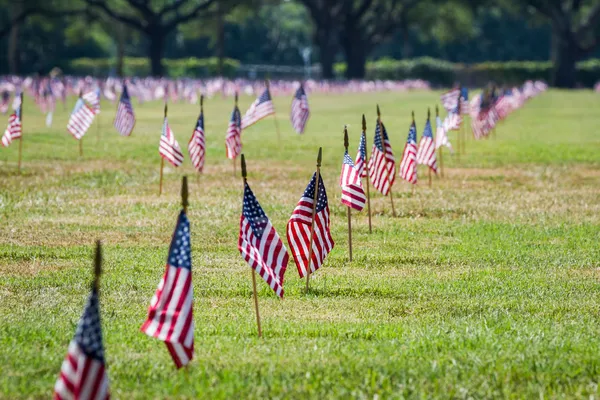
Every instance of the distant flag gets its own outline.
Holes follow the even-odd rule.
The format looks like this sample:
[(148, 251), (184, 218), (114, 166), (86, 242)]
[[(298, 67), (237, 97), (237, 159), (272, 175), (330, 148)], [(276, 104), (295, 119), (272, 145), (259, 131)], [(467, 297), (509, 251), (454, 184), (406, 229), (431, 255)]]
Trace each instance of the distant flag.
[(46, 127), (50, 127), (52, 126), (53, 118), (53, 111), (49, 111), (46, 116), (45, 123), (46, 123)]
[(21, 139), (22, 135), (21, 109), (22, 106), (19, 100), (17, 107), (14, 112), (10, 115), (7, 127), (3, 135), (1, 140), (2, 146), (7, 147), (11, 144), (12, 140)]
[(203, 169), (205, 161), (205, 144), (204, 121), (203, 111), (202, 110), (199, 116), (193, 133), (188, 144), (188, 149), (191, 160), (194, 167), (197, 171), (201, 173)]
[(166, 270), (151, 301), (147, 319), (141, 328), (142, 332), (149, 336), (164, 341), (178, 369), (187, 365), (193, 357), (194, 343), (193, 294), (191, 263), (190, 223), (183, 209), (179, 215), (171, 243), (166, 265)]
[(13, 110), (17, 110), (21, 105), (21, 97), (22, 90), (20, 90), (15, 93), (15, 95), (12, 105)]
[(54, 399), (58, 400), (67, 399), (109, 399), (109, 385), (107, 373), (105, 367), (104, 348), (103, 346), (98, 294), (98, 289), (94, 287), (89, 297), (83, 313), (80, 319), (73, 339), (69, 345), (67, 354), (62, 364), (60, 375), (54, 387)]
[(363, 131), (361, 137), (354, 167), (361, 178), (367, 176), (368, 170), (367, 172), (366, 151), (366, 136)]
[(292, 101), (290, 118), (293, 126), (296, 132), (300, 134), (304, 132), (305, 127), (310, 114), (306, 93), (302, 85), (295, 91), (296, 92)]
[(414, 120), (410, 127), (406, 144), (404, 149), (399, 173), (402, 178), (410, 183), (415, 184), (417, 183), (417, 161), (416, 126)]
[[(378, 120), (376, 126), (374, 142), (367, 169), (370, 175), (370, 179), (374, 187), (381, 192), (384, 196), (388, 194), (395, 179), (395, 160), (387, 132), (383, 123)], [(383, 145), (381, 138), (383, 131)]]
[[(299, 201), (290, 218), (287, 225), (287, 239), (300, 276), (305, 278), (309, 263), (308, 261), (311, 231), (311, 227), (316, 181), (316, 173), (315, 173)], [(327, 255), (334, 248), (334, 242), (331, 236), (330, 229), (330, 217), (326, 191), (321, 176), (319, 176), (319, 182), (317, 192), (317, 199), (314, 228), (312, 262), (310, 263), (311, 273), (316, 271), (322, 264)]]
[(241, 125), (242, 129), (245, 129), (254, 124), (260, 120), (270, 115), (275, 114), (275, 110), (268, 87), (266, 88), (262, 94), (255, 100), (247, 111), (242, 120)]
[(118, 132), (123, 136), (129, 136), (132, 132), (134, 128), (136, 121), (130, 97), (128, 93), (127, 86), (123, 84), (123, 90), (119, 101), (115, 118), (114, 125)]
[(451, 90), (442, 94), (441, 99), (442, 106), (449, 112), (454, 112), (458, 108), (459, 104), (459, 99), (461, 92), (460, 88), (455, 88)]
[(8, 110), (10, 99), (10, 92), (7, 90), (3, 90), (1, 94), (0, 103), (0, 113), (5, 114)]
[(452, 152), (452, 146), (448, 138), (446, 128), (438, 114), (436, 117), (436, 124), (435, 145), (436, 149), (444, 146), (448, 147)]
[(417, 163), (429, 166), (433, 172), (437, 173), (437, 164), (436, 149), (431, 125), (429, 117), (426, 122), (425, 126), (419, 145), (416, 157)]
[(177, 141), (175, 138), (173, 133), (169, 126), (167, 117), (165, 115), (159, 146), (159, 153), (162, 158), (168, 161), (175, 167), (180, 166), (183, 162), (183, 154)]
[(243, 258), (263, 279), (280, 299), (284, 297), (284, 276), (289, 259), (287, 250), (247, 183), (245, 183), (244, 195), (238, 243), (238, 248)]
[(460, 113), (463, 115), (469, 115), (470, 111), (470, 105), (469, 101), (468, 88), (463, 86), (460, 89)]
[(242, 147), (241, 137), (242, 127), (240, 111), (238, 107), (236, 102), (232, 113), (230, 119), (226, 136), (226, 154), (229, 159), (235, 159), (241, 153)]
[(85, 134), (93, 122), (95, 114), (91, 108), (85, 103), (80, 96), (77, 101), (75, 106), (70, 116), (67, 126), (67, 130), (75, 139), (80, 140)]
[(87, 102), (90, 106), (96, 115), (100, 113), (100, 94), (101, 92), (99, 87), (96, 87), (95, 89), (86, 93), (82, 96), (83, 100)]
[(366, 196), (363, 188), (360, 174), (355, 167), (353, 162), (347, 151), (344, 154), (340, 179), (340, 185), (342, 192), (341, 202), (345, 205), (359, 211), (363, 209), (366, 203)]

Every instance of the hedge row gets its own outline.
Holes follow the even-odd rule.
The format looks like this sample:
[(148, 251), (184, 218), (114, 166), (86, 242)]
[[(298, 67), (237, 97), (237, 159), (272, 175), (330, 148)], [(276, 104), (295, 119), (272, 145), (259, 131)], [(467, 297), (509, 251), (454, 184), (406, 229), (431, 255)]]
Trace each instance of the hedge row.
[[(472, 86), (482, 86), (491, 80), (501, 84), (517, 84), (529, 79), (540, 79), (550, 82), (552, 67), (551, 62), (488, 62), (468, 65), (423, 57), (409, 60), (396, 60), (387, 58), (368, 62), (366, 68), (366, 79), (390, 79), (394, 80), (413, 79), (425, 79), (435, 86), (450, 86), (457, 81)], [(166, 75), (173, 77), (196, 77), (203, 78), (217, 75), (217, 57), (202, 59), (195, 58), (179, 59), (167, 59), (163, 61)], [(75, 75), (91, 75), (104, 76), (116, 70), (116, 59), (96, 59), (82, 58), (72, 60), (63, 68), (65, 73)], [(595, 59), (577, 63), (577, 81), (580, 86), (590, 87), (600, 80), (600, 60)], [(124, 61), (124, 74), (128, 76), (148, 76), (150, 72), (149, 59), (126, 57)], [(242, 75), (239, 61), (231, 59), (224, 59), (224, 77), (234, 77)], [(347, 65), (339, 63), (334, 66), (334, 71), (339, 78), (343, 77)]]

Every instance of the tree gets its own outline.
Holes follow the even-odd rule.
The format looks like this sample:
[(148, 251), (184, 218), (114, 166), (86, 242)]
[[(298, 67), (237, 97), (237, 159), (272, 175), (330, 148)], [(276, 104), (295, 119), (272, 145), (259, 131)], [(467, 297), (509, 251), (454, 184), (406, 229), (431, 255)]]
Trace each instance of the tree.
[[(161, 1), (139, 0), (86, 0), (87, 4), (102, 11), (110, 17), (142, 33), (148, 40), (148, 56), (150, 60), (152, 76), (163, 76), (162, 58), (164, 53), (166, 37), (180, 25), (190, 21), (202, 15), (206, 16), (209, 10), (216, 0), (177, 0)], [(161, 3), (161, 7), (156, 7), (156, 3)]]
[(552, 84), (557, 87), (570, 88), (574, 87), (576, 83), (576, 62), (584, 58), (596, 49), (600, 42), (600, 0), (528, 0), (524, 2), (539, 15), (548, 20), (552, 27), (552, 53), (553, 69)]

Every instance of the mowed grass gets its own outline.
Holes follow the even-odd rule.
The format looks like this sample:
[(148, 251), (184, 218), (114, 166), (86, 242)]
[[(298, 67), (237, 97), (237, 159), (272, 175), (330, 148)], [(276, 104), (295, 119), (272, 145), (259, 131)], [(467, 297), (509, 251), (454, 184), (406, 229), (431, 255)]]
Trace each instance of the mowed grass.
[[(323, 175), (328, 192), (335, 248), (311, 281), (312, 290), (307, 295), (292, 260), (287, 270), (283, 302), (260, 280), (258, 284), (264, 339), (257, 339), (250, 270), (236, 250), (243, 183), (224, 154), (224, 139), (233, 99), (212, 98), (206, 100), (207, 164), (205, 174), (197, 178), (187, 157), (182, 169), (165, 168), (165, 194), (158, 196), (160, 158), (157, 152), (162, 120), (162, 103), (134, 104), (138, 122), (133, 136), (123, 139), (111, 128), (115, 106), (104, 101), (98, 130), (95, 124), (83, 139), (84, 157), (78, 157), (78, 144), (64, 129), (74, 98), (65, 112), (59, 104), (52, 128), (45, 128), (44, 117), (28, 99), (24, 112), (23, 172), (16, 174), (18, 143), (0, 152), (0, 398), (49, 398), (90, 288), (93, 241), (101, 238), (104, 244), (104, 273), (101, 284), (101, 312), (110, 386), (113, 398), (599, 398), (600, 370), (600, 96), (589, 91), (549, 91), (509, 117), (489, 140), (466, 141), (466, 155), (444, 153), (445, 179), (434, 177), (432, 189), (427, 187), (427, 170), (419, 169), (420, 181), (414, 193), (398, 177), (392, 191), (398, 217), (392, 217), (390, 200), (372, 192), (373, 233), (369, 235), (366, 212), (353, 214), (354, 262), (347, 262), (346, 210), (340, 203), (339, 175), (343, 152), (343, 124), (349, 124), (352, 157), (357, 150), (362, 112), (367, 116), (370, 154), (375, 120), (375, 103), (379, 103), (398, 161), (404, 146), (413, 109), (420, 138), (428, 106), (434, 108), (440, 93), (426, 92), (310, 96), (312, 116), (305, 135), (294, 134), (288, 121), (289, 98), (275, 98), (282, 138), (279, 143), (272, 117), (244, 131), (243, 140), (251, 187), (283, 239), (287, 220), (314, 171), (318, 146), (323, 146)], [(176, 371), (163, 343), (139, 333), (150, 300), (163, 273), (168, 246), (180, 206), (180, 180), (186, 173), (190, 178), (190, 217), (192, 231), (195, 329), (195, 359), (186, 370)], [(197, 118), (198, 105), (170, 104), (168, 121), (184, 150)], [(253, 99), (242, 96), (240, 106), (243, 113)]]

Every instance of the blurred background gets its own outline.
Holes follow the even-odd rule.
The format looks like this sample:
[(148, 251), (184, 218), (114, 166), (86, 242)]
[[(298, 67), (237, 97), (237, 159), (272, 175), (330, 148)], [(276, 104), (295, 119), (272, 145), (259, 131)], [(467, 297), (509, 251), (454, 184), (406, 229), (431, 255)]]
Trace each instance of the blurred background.
[(156, 76), (205, 78), (215, 76), (252, 78), (373, 79), (425, 79), (435, 86), (449, 86), (457, 81), (470, 86), (483, 85), (491, 80), (507, 83), (520, 83), (528, 79), (542, 79), (557, 87), (590, 87), (600, 80), (600, 0), (300, 0), (46, 0), (0, 0), (0, 74), (45, 75), (53, 70), (71, 75), (120, 76)]

